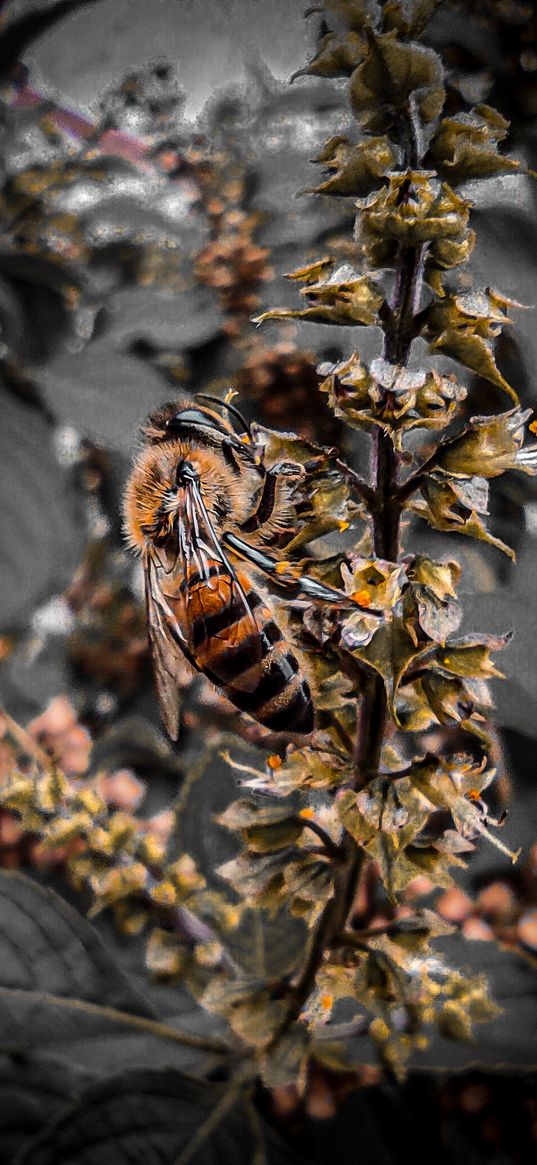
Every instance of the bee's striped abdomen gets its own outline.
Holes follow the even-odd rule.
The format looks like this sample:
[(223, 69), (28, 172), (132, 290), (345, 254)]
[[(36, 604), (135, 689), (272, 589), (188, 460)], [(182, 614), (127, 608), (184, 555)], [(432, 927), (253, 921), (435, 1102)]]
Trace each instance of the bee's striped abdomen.
[(224, 565), (216, 561), (210, 565), (210, 582), (205, 581), (193, 567), (181, 585), (188, 598), (191, 645), (197, 666), (223, 691), (234, 705), (274, 731), (310, 733), (314, 726), (314, 715), (310, 688), (301, 671), (299, 663), (258, 593), (250, 587), (248, 578), (240, 572), (237, 577), (245, 597), (246, 604)]

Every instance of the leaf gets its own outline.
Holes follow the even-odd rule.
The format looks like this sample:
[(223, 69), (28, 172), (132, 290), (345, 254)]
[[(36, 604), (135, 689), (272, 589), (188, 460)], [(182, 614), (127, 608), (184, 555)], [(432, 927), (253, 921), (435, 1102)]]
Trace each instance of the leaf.
[(250, 1165), (256, 1152), (263, 1151), (274, 1165), (291, 1165), (294, 1157), (288, 1155), (276, 1136), (261, 1125), (263, 1138), (261, 1150), (247, 1106), (236, 1084), (208, 1084), (173, 1071), (130, 1071), (121, 1076), (113, 1076), (86, 1089), (75, 1104), (48, 1130), (27, 1147), (20, 1159), (20, 1165), (108, 1165), (129, 1165), (137, 1159), (147, 1165), (213, 1165)]
[(427, 477), (419, 487), (423, 500), (415, 499), (410, 503), (409, 508), (412, 512), (425, 519), (433, 529), (472, 537), (495, 547), (514, 560), (516, 555), (512, 549), (488, 531), (484, 522), (480, 516), (481, 511), (487, 513), (488, 487), (485, 479), (476, 477), (464, 482), (444, 475), (435, 478), (433, 474)]
[(358, 795), (348, 790), (343, 793), (337, 803), (342, 822), (364, 849), (370, 858), (377, 862), (387, 896), (391, 902), (396, 903), (399, 894), (420, 871), (410, 858), (408, 849), (427, 820), (429, 811), (423, 799), (414, 790), (408, 778), (400, 778), (395, 782), (384, 776), (374, 780)]
[(437, 458), (439, 467), (449, 475), (468, 477), (478, 475), (484, 478), (494, 478), (511, 469), (518, 469), (531, 475), (537, 473), (537, 462), (535, 458), (537, 443), (523, 449), (525, 425), (532, 413), (531, 409), (524, 410), (516, 408), (507, 412), (490, 416), (472, 417), (464, 430), (457, 436), (441, 444)]
[(362, 325), (369, 326), (378, 323), (378, 311), (384, 299), (366, 276), (358, 276), (348, 264), (335, 270), (327, 279), (314, 284), (308, 283), (301, 293), (310, 305), (302, 309), (293, 309), (281, 308), (269, 310), (254, 318), (253, 322), (259, 324), (268, 320), (290, 319), (294, 318), (332, 325)]
[(383, 22), (386, 30), (396, 29), (399, 35), (407, 37), (419, 37), (443, 0), (386, 0), (383, 9)]
[(374, 134), (390, 129), (399, 115), (409, 113), (410, 101), (415, 102), (417, 112), (425, 127), (441, 113), (444, 100), (443, 73), (442, 63), (435, 51), (417, 43), (404, 43), (398, 40), (394, 30), (380, 35), (368, 30), (368, 54), (352, 75), (349, 92), (351, 107), (358, 121)]
[(0, 455), (3, 503), (0, 518), (0, 537), (2, 548), (2, 565), (0, 571), (0, 626), (4, 632), (21, 626), (38, 604), (63, 589), (72, 576), (82, 554), (85, 533), (74, 485), (54, 454), (52, 428), (42, 412), (3, 390), (2, 395), (2, 423), (0, 435)]
[[(279, 865), (280, 854), (259, 854), (251, 859), (245, 858), (247, 870), (237, 855), (237, 843), (222, 823), (228, 821), (228, 812), (233, 818), (237, 788), (232, 765), (226, 763), (220, 755), (210, 754), (207, 761), (187, 777), (177, 803), (175, 828), (169, 845), (170, 859), (186, 853), (191, 855), (210, 886), (221, 894), (227, 892), (232, 903), (237, 901), (219, 867), (224, 866), (237, 873), (238, 882), (232, 877), (230, 881), (236, 891), (242, 894), (243, 876), (249, 889), (251, 873), (258, 887), (271, 879), (273, 862)], [(295, 966), (301, 955), (304, 931), (303, 924), (290, 917), (286, 909), (268, 914), (257, 905), (251, 910), (241, 904), (240, 915), (234, 928), (225, 927), (217, 920), (210, 919), (220, 939), (236, 965), (246, 974), (255, 974), (259, 978), (277, 976)], [(288, 801), (284, 813), (287, 818), (291, 809)]]
[(57, 421), (77, 428), (82, 435), (107, 447), (131, 455), (133, 445), (133, 436), (152, 410), (161, 404), (166, 391), (160, 377), (137, 357), (117, 352), (111, 349), (107, 340), (101, 340), (90, 344), (77, 353), (62, 353), (38, 371), (40, 393), (48, 408)]
[(436, 654), (436, 659), (441, 668), (450, 674), (463, 678), (473, 677), (488, 678), (496, 677), (503, 678), (503, 673), (497, 669), (490, 658), (490, 653), (504, 648), (510, 641), (511, 635), (502, 636), (468, 635), (461, 639), (452, 641), (444, 647), (438, 647)]
[(501, 374), (496, 364), (491, 341), (500, 331), (502, 326), (510, 322), (507, 313), (508, 306), (522, 306), (488, 289), (463, 295), (446, 295), (442, 300), (433, 302), (427, 313), (426, 333), (432, 351), (441, 351), (464, 365), (473, 372), (499, 387), (509, 395), (517, 406), (519, 402), (517, 394)]
[(342, 76), (350, 76), (362, 58), (364, 42), (360, 32), (350, 31), (341, 36), (336, 35), (330, 32), (321, 37), (317, 53), (307, 65), (294, 72), (289, 80), (293, 81), (301, 76), (325, 77), (334, 78)]
[(515, 864), (520, 852), (513, 853), (487, 827), (488, 819), (484, 814), (479, 795), (490, 783), (494, 776), (494, 771), (459, 755), (452, 758), (440, 758), (437, 764), (435, 759), (427, 757), (414, 765), (410, 778), (413, 787), (435, 807), (449, 810), (453, 818), (455, 826), (463, 836), (481, 835), (501, 852), (510, 858)]
[(73, 1102), (90, 1079), (87, 1073), (55, 1058), (5, 1054), (0, 1057), (0, 1142), (5, 1161), (11, 1162), (18, 1150), (45, 1127), (53, 1121), (69, 1102)]
[(308, 192), (328, 195), (349, 196), (362, 196), (369, 193), (396, 163), (396, 151), (386, 135), (375, 137), (368, 137), (355, 144), (351, 144), (347, 138), (341, 136), (330, 138), (321, 152), (314, 160), (328, 170), (330, 176), (319, 185)]
[(460, 113), (442, 119), (435, 136), (430, 144), (430, 151), (437, 165), (454, 184), (516, 171), (521, 167), (518, 161), (502, 155), (498, 151), (498, 144), (507, 134), (509, 124), (500, 114), (486, 106), (479, 106), (467, 113)]
[[(119, 967), (95, 928), (57, 895), (20, 874), (0, 872), (0, 928), (3, 935), (3, 957), (0, 972), (0, 1020), (5, 1044), (16, 1046), (21, 1055), (28, 1050), (59, 1054), (69, 1063), (102, 1072), (139, 1064), (191, 1066), (198, 1068), (207, 1056), (226, 1049), (226, 1041), (213, 1039), (214, 1019), (208, 1033), (205, 1014), (194, 1007), (192, 997), (176, 988), (172, 997), (163, 989), (147, 985), (143, 995)], [(163, 1022), (159, 1017), (163, 1014), (174, 1018)], [(174, 1024), (177, 1016), (181, 1030)]]
[(216, 818), (218, 824), (241, 833), (245, 847), (252, 853), (268, 853), (275, 852), (294, 844), (300, 836), (305, 824), (288, 805), (263, 806), (244, 800), (239, 800), (232, 803), (225, 812)]
[(412, 624), (407, 621), (416, 618), (421, 629), (429, 638), (442, 644), (458, 627), (462, 617), (462, 609), (456, 598), (455, 586), (460, 580), (461, 568), (457, 562), (435, 562), (427, 557), (417, 555), (407, 569), (407, 574), (410, 584), (404, 599), (405, 622), (410, 631)]
[(392, 613), (391, 620), (379, 627), (364, 645), (354, 645), (345, 641), (352, 633), (352, 625), (353, 615), (342, 627), (342, 642), (354, 657), (378, 673), (384, 681), (390, 705), (392, 709), (395, 696), (404, 673), (412, 662), (416, 663), (423, 654), (429, 650), (429, 644), (417, 644), (408, 631), (401, 616)]
[(389, 176), (389, 183), (373, 195), (360, 202), (360, 229), (362, 234), (384, 240), (390, 239), (405, 246), (415, 246), (421, 243), (442, 240), (456, 240), (460, 245), (465, 239), (471, 203), (460, 196), (445, 183), (434, 183), (429, 176), (418, 171), (407, 170)]

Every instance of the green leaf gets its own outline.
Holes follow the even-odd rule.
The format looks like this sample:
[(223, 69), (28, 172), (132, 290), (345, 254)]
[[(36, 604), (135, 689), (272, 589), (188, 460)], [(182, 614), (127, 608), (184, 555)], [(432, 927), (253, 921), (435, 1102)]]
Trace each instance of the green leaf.
[(408, 247), (437, 240), (455, 240), (459, 243), (464, 241), (469, 217), (470, 203), (455, 192), (445, 182), (439, 186), (431, 180), (430, 176), (419, 171), (408, 170), (390, 176), (388, 185), (360, 203), (360, 228), (363, 235), (389, 239)]
[(479, 798), (480, 793), (487, 788), (495, 775), (494, 770), (487, 769), (485, 763), (479, 766), (473, 759), (459, 755), (452, 758), (426, 758), (414, 766), (410, 779), (415, 790), (428, 800), (433, 807), (450, 810), (456, 827), (463, 836), (482, 835), (497, 849), (516, 863), (520, 851), (513, 853), (487, 827), (489, 820), (483, 811), (483, 806)]
[(380, 675), (384, 681), (390, 706), (393, 711), (395, 695), (405, 672), (411, 663), (417, 663), (422, 655), (429, 650), (429, 644), (417, 643), (408, 631), (401, 615), (392, 613), (390, 620), (378, 628), (365, 644), (353, 644), (355, 616), (351, 616), (342, 626), (342, 643), (352, 655)]
[(467, 635), (461, 639), (452, 641), (444, 647), (438, 647), (435, 657), (442, 669), (452, 675), (462, 678), (478, 677), (487, 679), (495, 677), (503, 678), (503, 673), (498, 670), (490, 658), (491, 652), (500, 650), (506, 647), (510, 640), (510, 635), (501, 636)]
[(353, 353), (350, 358), (333, 365), (321, 365), (319, 371), (326, 377), (320, 385), (320, 391), (327, 394), (329, 404), (335, 415), (352, 427), (359, 429), (371, 429), (372, 424), (392, 433), (396, 448), (401, 448), (402, 434), (418, 427), (437, 429), (446, 428), (457, 411), (458, 405), (466, 396), (467, 390), (452, 377), (441, 376), (436, 370), (418, 371), (403, 368), (378, 357), (366, 368), (357, 354)]
[(377, 861), (386, 893), (391, 902), (397, 902), (399, 894), (420, 871), (409, 857), (408, 848), (414, 840), (427, 820), (429, 812), (425, 802), (414, 790), (408, 778), (401, 778), (396, 781), (383, 775), (369, 783), (366, 789), (357, 795), (347, 789), (338, 800), (338, 808), (342, 823), (371, 858)]
[(415, 619), (426, 636), (439, 643), (444, 643), (449, 635), (458, 628), (462, 617), (462, 607), (456, 600), (455, 587), (461, 577), (461, 568), (457, 562), (436, 562), (424, 556), (415, 556), (406, 573), (410, 583), (404, 598), (405, 621), (410, 630), (409, 621)]

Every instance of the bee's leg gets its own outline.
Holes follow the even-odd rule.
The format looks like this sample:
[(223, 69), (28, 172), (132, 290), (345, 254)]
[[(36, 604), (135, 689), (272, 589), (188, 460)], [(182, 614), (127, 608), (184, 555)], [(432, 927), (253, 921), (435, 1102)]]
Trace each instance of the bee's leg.
[(253, 536), (256, 541), (269, 542), (274, 540), (274, 535), (282, 528), (288, 527), (293, 518), (293, 498), (297, 484), (304, 478), (303, 466), (290, 462), (279, 462), (266, 471), (260, 496), (255, 511), (247, 517), (240, 527), (241, 532)]
[[(278, 562), (262, 551), (249, 545), (233, 533), (223, 533), (222, 541), (230, 551), (249, 562), (270, 577), (273, 581), (298, 597), (303, 596), (315, 600), (353, 607), (361, 607), (358, 603), (342, 592), (315, 579), (299, 574), (297, 568), (287, 562)], [(368, 614), (381, 614), (379, 612), (368, 609)]]

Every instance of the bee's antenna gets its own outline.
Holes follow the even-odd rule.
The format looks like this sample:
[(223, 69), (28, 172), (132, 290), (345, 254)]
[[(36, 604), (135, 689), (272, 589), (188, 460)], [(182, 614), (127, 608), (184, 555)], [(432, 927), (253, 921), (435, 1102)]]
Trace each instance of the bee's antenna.
[(238, 419), (247, 433), (253, 445), (254, 442), (250, 426), (239, 411), (235, 406), (221, 399), (205, 393), (196, 393), (195, 395), (197, 399), (201, 399), (209, 401), (218, 405), (222, 408), (226, 409)]

